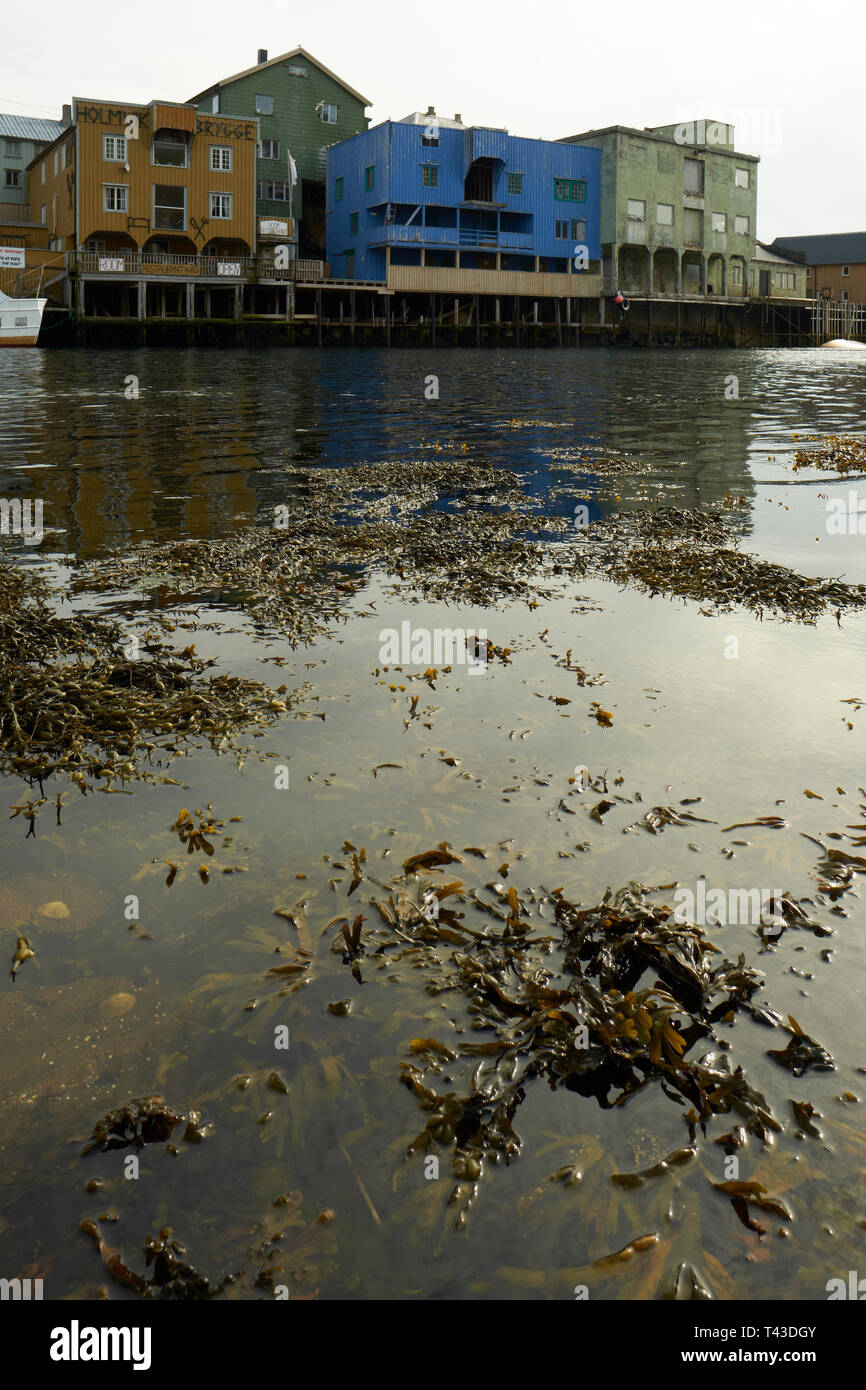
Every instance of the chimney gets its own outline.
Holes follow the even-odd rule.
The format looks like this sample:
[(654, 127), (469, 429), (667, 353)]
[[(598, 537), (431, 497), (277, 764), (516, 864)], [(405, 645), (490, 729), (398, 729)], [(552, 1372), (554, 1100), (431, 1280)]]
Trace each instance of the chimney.
[(435, 116), (435, 106), (430, 105), (427, 110), (426, 115), (429, 116)]
[(268, 50), (259, 48), (257, 61), (258, 65), (265, 64), (268, 60)]
[(72, 125), (72, 111), (71, 104), (64, 104), (62, 107), (62, 113), (61, 120), (64, 125)]
[(461, 113), (455, 113), (454, 119), (456, 123), (462, 124), (462, 120)]

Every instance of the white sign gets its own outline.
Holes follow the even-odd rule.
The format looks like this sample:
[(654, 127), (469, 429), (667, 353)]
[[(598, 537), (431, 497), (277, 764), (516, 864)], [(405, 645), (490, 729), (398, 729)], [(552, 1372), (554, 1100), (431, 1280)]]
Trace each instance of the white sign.
[(285, 220), (275, 220), (261, 219), (259, 224), (260, 228), (260, 235), (267, 236), (288, 236), (288, 222)]
[(24, 268), (25, 264), (25, 249), (22, 247), (6, 247), (0, 246), (0, 268)]
[(218, 275), (235, 276), (239, 277), (241, 274), (241, 268), (240, 263), (234, 262), (217, 262), (217, 271)]
[(102, 257), (100, 256), (98, 260), (98, 270), (101, 272), (123, 272), (125, 269), (125, 260), (121, 257)]

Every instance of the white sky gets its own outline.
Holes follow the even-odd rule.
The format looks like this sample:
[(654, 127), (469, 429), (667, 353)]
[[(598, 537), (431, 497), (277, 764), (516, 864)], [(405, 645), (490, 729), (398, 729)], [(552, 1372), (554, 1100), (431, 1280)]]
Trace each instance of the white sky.
[(130, 5), (104, 0), (42, 0), (35, 11), (24, 5), (4, 6), (0, 18), (0, 111), (56, 117), (73, 95), (137, 102), (186, 99), (209, 84), (255, 63), (260, 46), (273, 57), (300, 44), (372, 101), (372, 123), (434, 105), (441, 116), (460, 112), (466, 124), (503, 125), (514, 135), (555, 138), (610, 124), (658, 125), (704, 117), (736, 124), (738, 150), (763, 156), (758, 175), (758, 235), (767, 242), (777, 236), (866, 229), (862, 61), (866, 9), (850, 0), (788, 0), (782, 5), (742, 0), (713, 5), (617, 0), (550, 0), (543, 5), (457, 0), (336, 0), (300, 5), (284, 0), (178, 0)]

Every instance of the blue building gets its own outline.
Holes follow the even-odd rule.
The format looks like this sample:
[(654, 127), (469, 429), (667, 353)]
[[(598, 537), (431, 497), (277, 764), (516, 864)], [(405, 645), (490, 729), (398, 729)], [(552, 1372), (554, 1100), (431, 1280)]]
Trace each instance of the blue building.
[(592, 148), (511, 136), (505, 130), (465, 126), (459, 118), (438, 118), (432, 108), (397, 122), (389, 121), (340, 142), (328, 151), (326, 193), (327, 253), (332, 279), (378, 282), (390, 290), (581, 298), (600, 294), (600, 151)]

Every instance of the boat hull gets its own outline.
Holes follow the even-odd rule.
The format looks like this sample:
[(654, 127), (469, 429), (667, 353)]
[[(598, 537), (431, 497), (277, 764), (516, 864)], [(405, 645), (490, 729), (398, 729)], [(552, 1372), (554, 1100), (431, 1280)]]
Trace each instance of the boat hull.
[(37, 345), (44, 310), (47, 298), (13, 299), (0, 291), (0, 348), (9, 347), (32, 347)]

